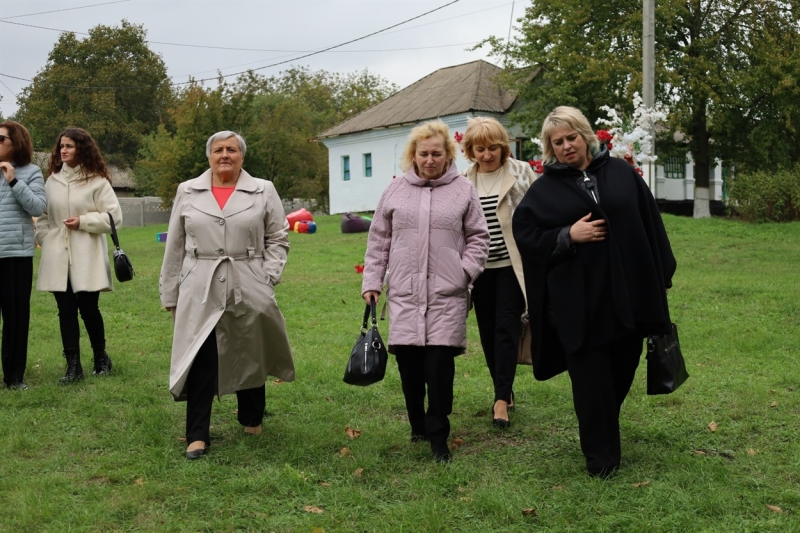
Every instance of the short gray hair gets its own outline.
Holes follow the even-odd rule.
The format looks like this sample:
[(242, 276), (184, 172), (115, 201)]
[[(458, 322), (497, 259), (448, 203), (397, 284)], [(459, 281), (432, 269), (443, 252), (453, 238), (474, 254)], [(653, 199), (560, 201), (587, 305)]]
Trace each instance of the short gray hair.
[(210, 157), (212, 145), (216, 142), (228, 139), (234, 136), (237, 140), (243, 157), (245, 156), (247, 146), (244, 138), (236, 132), (225, 130), (226, 131), (221, 131), (214, 134), (208, 139), (206, 146), (206, 158)]

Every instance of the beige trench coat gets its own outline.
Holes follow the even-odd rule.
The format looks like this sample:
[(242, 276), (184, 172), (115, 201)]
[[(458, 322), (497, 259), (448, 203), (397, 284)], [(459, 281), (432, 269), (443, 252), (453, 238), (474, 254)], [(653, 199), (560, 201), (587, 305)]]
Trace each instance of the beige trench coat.
[(169, 223), (165, 254), (160, 277), (160, 296), (163, 307), (176, 307), (170, 374), (170, 391), (176, 400), (184, 400), (186, 396), (185, 384), (191, 364), (205, 339), (215, 328), (219, 357), (218, 392), (220, 396), (263, 385), (269, 375), (288, 381), (294, 381), (295, 372), (284, 320), (275, 299), (274, 286), (280, 281), (289, 248), (288, 227), (281, 201), (271, 182), (253, 177), (242, 170), (233, 193), (222, 210), (211, 192), (211, 170), (179, 185)]

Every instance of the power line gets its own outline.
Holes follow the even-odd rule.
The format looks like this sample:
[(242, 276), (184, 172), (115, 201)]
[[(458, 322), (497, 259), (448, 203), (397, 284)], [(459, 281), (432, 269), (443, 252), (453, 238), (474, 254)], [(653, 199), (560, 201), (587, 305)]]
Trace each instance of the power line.
[[(388, 27), (354, 39), (319, 50), (307, 53), (301, 56), (256, 68), (220, 76), (177, 83), (173, 85), (183, 85), (200, 82), (216, 80), (222, 78), (227, 78), (292, 62), (336, 49), (349, 44), (360, 41), (418, 19), (449, 6), (459, 2), (461, 0), (453, 0), (445, 4), (421, 14), (401, 22), (392, 25)], [(93, 89), (123, 89), (148, 88), (149, 86), (114, 87), (110, 86), (81, 86), (58, 84), (50, 84), (50, 85), (70, 88)], [(54, 29), (50, 28), (0, 20), (0, 22), (43, 29), (53, 30)], [(24, 81), (32, 82), (32, 80), (2, 73), (0, 73), (1, 76)], [(70, 32), (85, 35), (85, 33), (77, 32)], [(56, 31), (66, 31), (64, 30), (54, 30)]]
[(0, 84), (1, 84), (16, 98), (18, 98), (18, 95), (6, 84), (1, 80), (0, 79)]
[(113, 4), (129, 2), (131, 0), (117, 0), (115, 1), (102, 3), (76, 7), (71, 8), (67, 8), (42, 12), (20, 15), (13, 16), (9, 17), (3, 17), (0, 21), (5, 21), (10, 19), (26, 17), (52, 13), (82, 9)]
[[(219, 76), (219, 78), (225, 78), (240, 75), (252, 71), (261, 70), (295, 61), (319, 54), (362, 40), (423, 17), (427, 15), (459, 2), (461, 0), (453, 0), (448, 3), (426, 12), (401, 22), (358, 38), (336, 45), (332, 46), (313, 52), (291, 59), (275, 63), (254, 69), (250, 69), (245, 71)], [(205, 78), (193, 81), (200, 82), (214, 80), (218, 78)], [(191, 83), (189, 82), (175, 84), (180, 85)]]
[[(243, 48), (168, 42), (145, 40), (149, 44), (192, 48), (234, 51), (264, 52), (277, 53), (310, 53), (314, 54), (319, 53), (343, 46), (389, 30), (417, 19), (439, 10), (452, 4), (456, 3), (461, 0), (455, 0), (449, 3), (413, 18), (357, 39), (343, 43), (322, 51), (306, 50), (258, 49), (260, 48)], [(68, 30), (10, 21), (4, 18), (0, 18), (0, 23), (3, 23), (38, 29), (63, 33), (72, 33), (78, 35), (90, 36), (90, 33), (71, 30)], [(351, 53), (360, 51), (338, 51), (335, 53)], [(458, 18), (467, 15), (460, 15), (452, 18)], [(477, 13), (487, 10), (482, 10), (474, 13)], [(126, 2), (131, 0), (121, 0)]]

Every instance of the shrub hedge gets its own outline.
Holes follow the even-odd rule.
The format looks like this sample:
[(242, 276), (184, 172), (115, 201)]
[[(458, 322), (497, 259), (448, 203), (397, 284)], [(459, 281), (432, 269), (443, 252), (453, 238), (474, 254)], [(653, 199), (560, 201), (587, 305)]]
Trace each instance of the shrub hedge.
[(791, 169), (779, 169), (772, 172), (761, 171), (749, 173), (738, 174), (731, 180), (728, 192), (727, 207), (730, 214), (748, 221), (761, 222), (783, 222), (800, 220), (800, 163)]

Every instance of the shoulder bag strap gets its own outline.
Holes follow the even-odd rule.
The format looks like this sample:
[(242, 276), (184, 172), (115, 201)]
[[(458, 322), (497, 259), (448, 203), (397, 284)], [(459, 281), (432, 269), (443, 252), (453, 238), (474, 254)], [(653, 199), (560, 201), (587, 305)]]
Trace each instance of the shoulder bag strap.
[[(120, 246), (115, 225), (112, 215), (109, 213), (107, 213), (110, 219), (111, 233), (112, 239), (115, 246), (116, 250), (120, 250)], [(366, 316), (365, 318), (365, 328), (366, 326)]]

